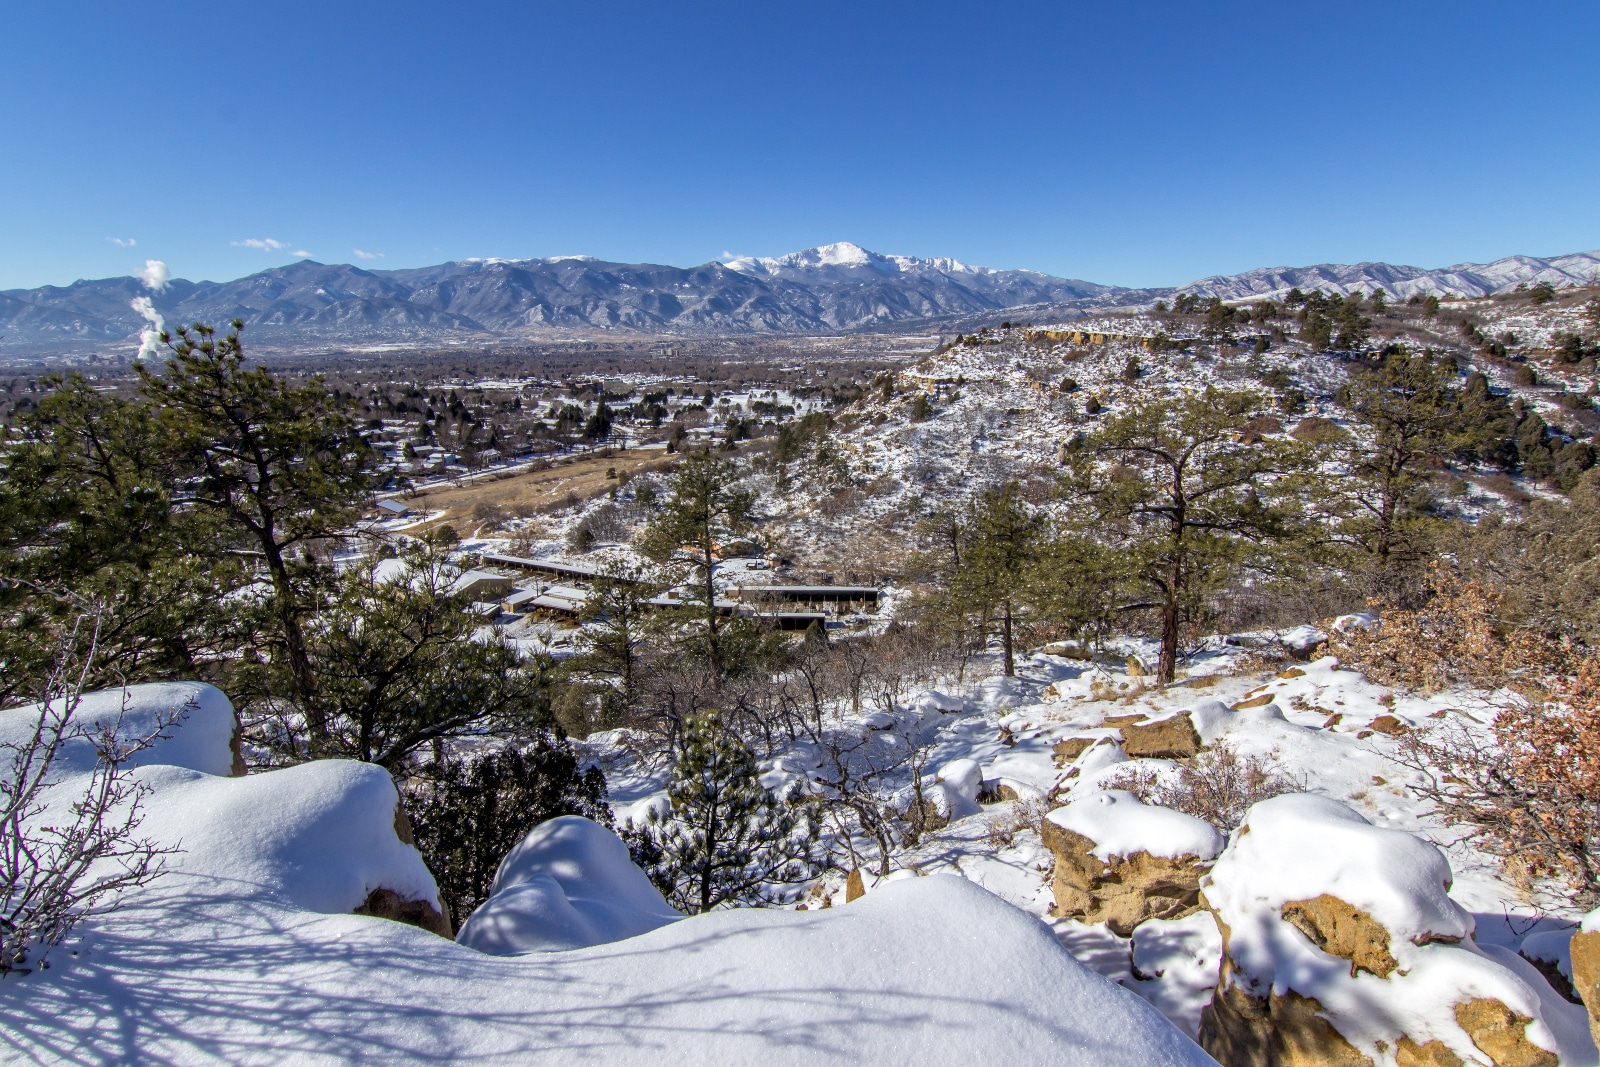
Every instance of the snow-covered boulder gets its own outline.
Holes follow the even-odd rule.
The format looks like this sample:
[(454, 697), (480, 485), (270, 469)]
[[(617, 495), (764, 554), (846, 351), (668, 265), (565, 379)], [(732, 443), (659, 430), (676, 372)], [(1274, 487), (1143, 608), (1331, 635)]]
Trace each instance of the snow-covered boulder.
[(1188, 714), (1181, 713), (1156, 721), (1124, 725), (1120, 729), (1125, 753), (1131, 758), (1182, 759), (1196, 755), (1201, 748), (1202, 740)]
[[(244, 774), (236, 712), (228, 698), (217, 688), (202, 682), (146, 683), (85, 693), (73, 711), (73, 723), (93, 733), (113, 727), (124, 741), (161, 735), (157, 741), (130, 759), (130, 766), (166, 765), (185, 768), (212, 775), (237, 776)], [(26, 740), (40, 720), (40, 704), (28, 704), (0, 711), (0, 744), (14, 746)], [(93, 744), (83, 736), (66, 741), (56, 766), (63, 773), (85, 773), (93, 770), (97, 757)]]
[(1171, 919), (1194, 913), (1199, 906), (1199, 880), (1206, 864), (1222, 850), (1223, 838), (1211, 824), (1180, 812), (1142, 803), (1130, 792), (1113, 790), (1093, 793), (1049, 813), (1040, 825), (1043, 843), (1055, 856), (1053, 886), (1056, 914), (1105, 925), (1119, 936), (1128, 937), (1139, 924), (1151, 919)]
[(1212, 745), (1232, 731), (1270, 724), (1286, 724), (1286, 719), (1281, 709), (1273, 700), (1271, 694), (1262, 694), (1266, 700), (1246, 700), (1232, 707), (1218, 700), (1204, 701), (1188, 712), (1187, 717), (1204, 745)]
[(314, 912), (367, 914), (404, 921), (449, 937), (449, 924), (433, 878), (412, 844), (392, 778), (381, 766), (345, 760), (322, 760), (236, 778), (221, 778), (178, 767), (150, 766), (135, 773), (151, 788), (141, 832), (182, 849), (166, 863), (172, 884), (200, 884), (244, 898), (265, 894)]
[(636, 936), (682, 918), (630, 858), (626, 844), (613, 832), (585, 817), (565, 816), (536, 825), (500, 864), (488, 899), (463, 924), (456, 941), (481, 952), (501, 956), (582, 948)]
[[(270, 886), (215, 877), (160, 880), (113, 913), (93, 921), (81, 953), (61, 954), (49, 970), (0, 984), (0, 1042), (13, 1060), (35, 1063), (573, 1064), (840, 1064), (968, 1065), (993, 1061), (1073, 1067), (1202, 1067), (1212, 1062), (1149, 1004), (1078, 963), (1039, 921), (964, 878), (915, 876), (880, 886), (856, 904), (824, 910), (736, 909), (689, 917), (627, 940), (571, 951), (497, 958), (405, 926), (342, 914), (319, 914)], [(328, 824), (295, 788), (279, 785), (276, 798), (290, 802), (275, 822), (283, 837), (270, 850), (336, 868), (370, 861), (329, 848)], [(189, 861), (213, 871), (231, 847), (219, 835), (194, 840)], [(302, 784), (366, 786), (367, 777), (336, 777)], [(217, 783), (235, 787), (289, 773), (276, 771)], [(171, 799), (164, 785), (151, 795), (152, 814)], [(212, 816), (185, 805), (193, 822), (210, 822)], [(298, 888), (299, 900), (335, 902)], [(300, 813), (313, 817), (300, 841)]]
[(1437, 847), (1400, 831), (1378, 828), (1339, 802), (1306, 794), (1289, 794), (1258, 803), (1202, 883), (1204, 895), (1224, 934), (1225, 954), (1217, 990), (1201, 1021), (1200, 1043), (1224, 1064), (1484, 1064), (1555, 1067), (1559, 1054), (1565, 1062), (1592, 1062), (1595, 1053), (1577, 1009), (1560, 1001), (1525, 961), (1508, 962), (1472, 943), (1473, 917), (1450, 898), (1451, 870)]
[(912, 710), (924, 716), (961, 714), (969, 710), (970, 704), (963, 698), (946, 694), (937, 690), (926, 690), (913, 697), (907, 704)]
[(977, 761), (965, 758), (952, 761), (942, 766), (939, 770), (937, 780), (945, 785), (952, 792), (963, 799), (976, 802), (983, 783), (982, 768)]
[(1279, 643), (1287, 649), (1297, 658), (1305, 660), (1314, 652), (1316, 648), (1329, 640), (1330, 636), (1326, 631), (1314, 626), (1302, 624), (1280, 633), (1278, 637)]
[(976, 814), (982, 810), (978, 799), (984, 784), (982, 768), (974, 759), (958, 759), (946, 764), (940, 768), (933, 788), (925, 790), (940, 816), (948, 823)]
[[(116, 726), (125, 739), (159, 734), (161, 738), (129, 759), (132, 781), (144, 790), (137, 836), (170, 850), (154, 887), (246, 898), (264, 894), (314, 912), (374, 915), (409, 923), (448, 937), (451, 931), (433, 879), (414, 846), (392, 777), (380, 766), (332, 759), (242, 776), (235, 711), (224, 693), (202, 682), (139, 685), (84, 694), (73, 719), (85, 727)], [(96, 751), (87, 738), (67, 741), (53, 771), (57, 778), (46, 794), (46, 805), (68, 804), (81, 795), (96, 765)], [(17, 744), (39, 723), (38, 705), (0, 710), (0, 744)]]

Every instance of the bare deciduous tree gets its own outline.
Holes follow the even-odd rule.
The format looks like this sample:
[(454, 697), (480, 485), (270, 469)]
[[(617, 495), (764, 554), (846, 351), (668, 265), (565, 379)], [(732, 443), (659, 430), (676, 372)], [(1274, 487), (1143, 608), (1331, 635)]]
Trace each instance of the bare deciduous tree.
[[(189, 707), (158, 716), (152, 727), (135, 736), (125, 730), (126, 700), (115, 718), (84, 721), (78, 717), (106, 613), (101, 605), (84, 605), (75, 625), (60, 638), (60, 653), (41, 689), (37, 721), (18, 737), (0, 743), (0, 974), (25, 973), (45, 965), (47, 953), (88, 915), (111, 909), (125, 890), (148, 883), (161, 871), (164, 856), (176, 850), (137, 836), (147, 787), (132, 778), (130, 759), (160, 739)], [(92, 770), (71, 775), (64, 763), (86, 748), (93, 756)]]

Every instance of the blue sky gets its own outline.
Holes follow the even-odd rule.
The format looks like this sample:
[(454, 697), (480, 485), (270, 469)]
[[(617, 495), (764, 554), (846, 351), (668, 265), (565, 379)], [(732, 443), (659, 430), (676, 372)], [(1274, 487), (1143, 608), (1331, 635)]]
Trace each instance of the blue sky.
[(310, 253), (316, 260), (393, 268), (468, 257), (578, 254), (688, 265), (734, 254), (770, 255), (843, 239), (875, 249), (1126, 284), (1170, 284), (1262, 266), (1377, 259), (1423, 265), (1600, 248), (1599, 3), (1562, 4), (762, 3), (279, 3), (10, 4), (0, 18), (0, 289), (132, 273), (151, 257), (185, 278), (233, 278)]

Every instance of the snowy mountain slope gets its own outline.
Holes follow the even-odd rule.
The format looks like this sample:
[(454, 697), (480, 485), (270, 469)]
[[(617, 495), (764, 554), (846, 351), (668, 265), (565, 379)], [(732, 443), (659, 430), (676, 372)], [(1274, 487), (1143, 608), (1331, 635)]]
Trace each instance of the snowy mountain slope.
[(1231, 276), (1213, 276), (1182, 286), (1180, 291), (1232, 301), (1256, 297), (1281, 297), (1292, 288), (1344, 294), (1382, 289), (1389, 297), (1407, 298), (1413, 295), (1480, 297), (1545, 282), (1557, 288), (1590, 285), (1600, 270), (1600, 251), (1568, 254), (1548, 259), (1519, 255), (1484, 264), (1465, 263), (1434, 270), (1369, 262), (1352, 265), (1325, 264), (1298, 268), (1282, 267), (1258, 269)]
[(654, 334), (813, 334), (913, 325), (1025, 304), (1075, 302), (1098, 308), (1119, 302), (1122, 290), (1030, 272), (968, 267), (953, 260), (879, 256), (853, 245), (832, 245), (770, 260), (741, 259), (686, 268), (605, 262), (582, 256), (527, 260), (478, 259), (407, 270), (381, 271), (304, 261), (225, 283), (176, 281), (153, 293), (134, 278), (107, 279), (0, 294), (0, 326), (15, 344), (134, 338), (145, 322), (130, 302), (147, 296), (168, 322), (244, 320), (258, 339), (276, 342), (348, 343), (381, 339), (512, 336), (531, 330), (622, 330)]
[(736, 257), (692, 267), (615, 263), (577, 255), (527, 260), (473, 259), (389, 272), (303, 261), (223, 283), (173, 279), (157, 292), (130, 276), (0, 293), (0, 328), (6, 348), (59, 348), (136, 339), (146, 322), (131, 302), (147, 297), (168, 323), (244, 321), (258, 341), (290, 346), (515, 338), (551, 331), (622, 331), (648, 335), (795, 335), (927, 328), (968, 329), (971, 322), (1008, 317), (1040, 322), (1121, 308), (1146, 307), (1179, 291), (1234, 301), (1285, 294), (1293, 287), (1343, 293), (1378, 289), (1402, 299), (1417, 293), (1476, 297), (1545, 281), (1557, 287), (1587, 284), (1600, 269), (1600, 251), (1543, 259), (1525, 256), (1433, 270), (1380, 263), (1268, 268), (1198, 280), (1180, 289), (1116, 287), (1027, 271), (970, 266), (953, 259), (884, 255), (844, 241), (773, 258)]

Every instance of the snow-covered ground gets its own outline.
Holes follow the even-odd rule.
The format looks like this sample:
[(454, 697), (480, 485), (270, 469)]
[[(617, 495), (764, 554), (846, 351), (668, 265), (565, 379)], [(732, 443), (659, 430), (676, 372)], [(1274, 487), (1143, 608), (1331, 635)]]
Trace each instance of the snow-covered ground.
[[(1424, 697), (1375, 685), (1329, 656), (1267, 674), (1236, 673), (1243, 646), (1219, 642), (1188, 665), (1188, 677), (1175, 686), (1146, 688), (1149, 678), (1130, 673), (1122, 655), (1152, 657), (1155, 648), (1130, 640), (1118, 645), (1118, 655), (1093, 664), (1040, 652), (1022, 661), (1016, 678), (993, 677), (912, 697), (894, 718), (931, 743), (930, 775), (961, 761), (976, 761), (984, 781), (1007, 786), (1019, 799), (974, 806), (893, 859), (896, 884), (909, 870), (921, 875), (954, 874), (1048, 923), (1062, 945), (1085, 964), (1148, 1000), (1191, 1036), (1217, 984), (1222, 938), (1209, 914), (1145, 922), (1126, 938), (1106, 928), (1052, 915), (1051, 854), (1039, 837), (1040, 814), (1100, 795), (1136, 769), (1171, 776), (1178, 766), (1170, 760), (1127, 757), (1107, 721), (1158, 720), (1188, 713), (1206, 746), (1226, 745), (1243, 758), (1257, 757), (1310, 794), (1336, 801), (1380, 829), (1401, 831), (1439, 846), (1454, 876), (1449, 898), (1471, 917), (1477, 945), (1514, 952), (1528, 937), (1570, 936), (1582, 915), (1516, 888), (1493, 858), (1459, 841), (1460, 836), (1407, 790), (1412, 774), (1393, 760), (1398, 740), (1384, 729), (1429, 727), (1447, 716), (1478, 728), (1492, 717), (1488, 694), (1452, 690)], [(659, 803), (666, 770), (642, 771), (609, 735), (596, 735), (591, 748), (608, 770), (619, 813), (626, 817)], [(813, 754), (803, 741), (765, 764), (774, 783), (805, 776), (815, 765)], [(1561, 1002), (1549, 1008), (1583, 1048), (1583, 1009)], [(1105, 739), (1061, 767), (1052, 746), (1076, 736)], [(844, 899), (844, 873), (840, 871), (803, 895), (806, 902)], [(883, 713), (870, 713), (863, 724), (885, 728)], [(865, 873), (869, 898), (878, 879)]]
[[(935, 877), (884, 888), (851, 907), (801, 913), (776, 909), (727, 911), (667, 922), (632, 938), (586, 948), (508, 957), (488, 954), (399, 922), (351, 913), (379, 889), (413, 900), (436, 901), (433, 881), (415, 849), (398, 837), (395, 788), (382, 768), (344, 760), (228, 778), (227, 701), (207, 686), (135, 687), (128, 702), (138, 720), (194, 703), (172, 740), (145, 753), (135, 776), (148, 788), (144, 835), (179, 849), (164, 875), (82, 929), (82, 937), (54, 954), (47, 969), (0, 982), (0, 1045), (9, 1061), (48, 1063), (748, 1063), (970, 1063), (998, 1056), (1018, 1062), (1099, 1065), (1200, 1065), (1208, 1059), (1145, 1003), (1077, 963), (1039, 922), (963, 878)], [(524, 888), (585, 860), (583, 845), (544, 855), (551, 870), (527, 873)], [(24, 740), (37, 708), (0, 712), (0, 743)], [(83, 760), (72, 759), (51, 800), (60, 805), (82, 784)], [(583, 893), (572, 884), (542, 893), (545, 903)]]

